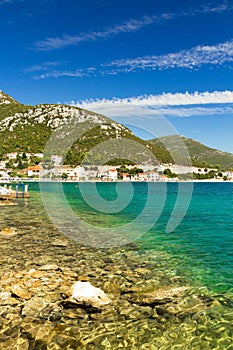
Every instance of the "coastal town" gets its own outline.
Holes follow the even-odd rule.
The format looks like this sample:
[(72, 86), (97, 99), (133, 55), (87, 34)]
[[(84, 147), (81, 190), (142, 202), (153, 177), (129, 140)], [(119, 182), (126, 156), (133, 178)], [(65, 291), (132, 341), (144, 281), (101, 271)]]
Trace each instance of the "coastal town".
[(200, 168), (192, 166), (186, 166), (170, 164), (161, 164), (157, 166), (147, 163), (143, 164), (123, 165), (112, 166), (110, 165), (79, 165), (75, 167), (67, 164), (63, 164), (63, 157), (59, 155), (52, 155), (49, 163), (49, 167), (44, 167), (44, 153), (39, 153), (12, 152), (0, 155), (0, 182), (19, 181), (36, 181), (40, 180), (49, 181), (100, 181), (107, 182), (116, 181), (163, 182), (171, 182), (192, 180), (233, 181), (233, 170), (223, 171), (217, 168)]

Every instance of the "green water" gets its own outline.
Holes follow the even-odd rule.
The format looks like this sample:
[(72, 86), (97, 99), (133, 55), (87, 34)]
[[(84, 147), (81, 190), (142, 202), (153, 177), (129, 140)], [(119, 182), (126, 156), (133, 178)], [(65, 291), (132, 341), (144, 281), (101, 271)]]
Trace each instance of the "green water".
[[(171, 268), (191, 280), (194, 284), (206, 286), (211, 290), (218, 291), (231, 290), (233, 286), (233, 275), (232, 271), (233, 261), (233, 183), (195, 183), (194, 186), (190, 205), (184, 218), (175, 230), (169, 234), (164, 232), (177, 196), (178, 184), (167, 183), (166, 192), (166, 201), (162, 212), (154, 226), (136, 242), (139, 252), (143, 255), (153, 250), (167, 252), (171, 260), (164, 262)], [(63, 185), (65, 194), (74, 214), (80, 217), (85, 221), (99, 227), (116, 227), (127, 224), (136, 218), (146, 205), (148, 191), (146, 183), (133, 183), (133, 199), (124, 209), (117, 213), (104, 213), (104, 207), (99, 211), (92, 208), (83, 200), (78, 184), (67, 183)], [(108, 203), (117, 199), (116, 184), (112, 183), (97, 183), (98, 194)], [(164, 191), (164, 185), (154, 183), (154, 202), (160, 201), (159, 193)], [(91, 195), (94, 185), (87, 184), (83, 185), (91, 200)], [(48, 192), (54, 191), (55, 185), (47, 188)], [(126, 184), (120, 184), (125, 191), (129, 188)]]

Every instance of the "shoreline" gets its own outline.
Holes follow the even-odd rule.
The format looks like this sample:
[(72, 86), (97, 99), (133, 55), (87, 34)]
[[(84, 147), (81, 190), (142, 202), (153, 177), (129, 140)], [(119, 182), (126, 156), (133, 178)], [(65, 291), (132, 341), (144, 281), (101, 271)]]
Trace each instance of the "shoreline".
[(64, 180), (56, 179), (52, 180), (46, 179), (34, 179), (22, 178), (20, 179), (14, 179), (10, 181), (1, 181), (0, 179), (0, 185), (12, 185), (23, 182), (34, 183), (46, 182), (51, 183), (194, 183), (192, 182), (197, 183), (199, 182), (204, 183), (233, 183), (233, 180), (213, 179), (203, 179), (197, 180), (199, 179), (180, 180), (172, 181), (174, 180), (152, 181), (129, 181), (117, 180), (113, 181), (93, 180)]

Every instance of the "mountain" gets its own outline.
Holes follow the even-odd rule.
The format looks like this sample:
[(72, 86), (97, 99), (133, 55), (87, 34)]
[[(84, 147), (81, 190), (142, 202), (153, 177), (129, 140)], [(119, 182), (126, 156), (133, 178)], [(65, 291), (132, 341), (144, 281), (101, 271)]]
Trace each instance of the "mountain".
[(223, 170), (227, 170), (233, 167), (233, 154), (225, 152), (215, 149), (208, 147), (197, 141), (196, 140), (179, 135), (172, 135), (174, 136), (169, 136), (153, 139), (149, 141), (154, 145), (159, 146), (165, 148), (172, 148), (175, 159), (182, 164), (182, 160), (180, 156), (182, 153), (182, 144), (186, 146), (193, 165), (199, 167), (207, 167), (211, 168), (214, 167), (218, 167)]
[[(129, 129), (118, 123), (102, 115), (76, 107), (60, 104), (42, 104), (34, 106), (25, 105), (18, 102), (0, 90), (0, 131), (1, 135), (0, 144), (0, 156), (5, 153), (14, 152), (23, 152), (36, 153), (43, 152), (48, 140), (51, 138), (51, 135), (56, 135), (54, 152), (59, 151), (66, 141), (71, 142), (72, 138), (75, 134), (75, 129), (85, 130), (75, 141), (71, 143), (69, 151), (65, 153), (65, 158), (64, 163), (69, 164), (74, 166), (80, 164), (84, 158), (91, 164), (100, 163), (109, 161), (109, 164), (114, 165), (125, 163), (130, 159), (134, 163), (153, 162), (154, 166), (160, 163), (174, 163), (173, 156), (177, 164), (184, 164), (184, 160), (182, 157), (182, 142), (184, 142), (188, 151), (193, 165), (200, 167), (215, 167), (217, 166), (223, 170), (233, 168), (233, 154), (224, 152), (210, 148), (192, 139), (186, 138), (182, 136), (171, 136), (145, 141), (135, 136)], [(98, 145), (102, 145), (102, 150), (98, 150)], [(168, 149), (172, 149), (171, 155)]]
[[(71, 138), (72, 130), (77, 127), (89, 129), (73, 143), (65, 158), (65, 164), (79, 165), (86, 155), (96, 146), (101, 143), (105, 146), (104, 142), (111, 140), (127, 139), (131, 141), (121, 149), (119, 147), (119, 142), (111, 143), (112, 153), (111, 159), (115, 158), (119, 158), (116, 163), (120, 163), (125, 159), (134, 159), (134, 162), (152, 161), (151, 153), (157, 156), (157, 162), (172, 162), (172, 158), (167, 150), (159, 145), (154, 145), (135, 136), (129, 129), (118, 123), (102, 115), (73, 106), (58, 104), (42, 104), (34, 106), (30, 106), (22, 104), (16, 101), (11, 97), (1, 91), (0, 94), (0, 131), (1, 135), (0, 146), (0, 155), (5, 153), (14, 152), (27, 152), (34, 153), (43, 152), (47, 142), (54, 132), (58, 134), (56, 144), (58, 150), (63, 141)], [(102, 161), (101, 157), (93, 155), (90, 161)], [(105, 158), (108, 158), (109, 145), (106, 144)]]

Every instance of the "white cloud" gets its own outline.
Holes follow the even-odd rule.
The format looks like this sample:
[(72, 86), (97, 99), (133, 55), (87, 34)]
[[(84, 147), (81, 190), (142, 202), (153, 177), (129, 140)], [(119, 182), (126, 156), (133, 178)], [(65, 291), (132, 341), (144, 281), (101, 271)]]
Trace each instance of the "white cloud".
[(231, 6), (227, 1), (223, 1), (225, 2), (219, 4), (215, 6), (211, 6), (207, 4), (204, 4), (201, 11), (203, 13), (222, 13), (227, 11), (231, 11), (233, 8), (232, 4)]
[(214, 91), (216, 92), (174, 93), (176, 94), (166, 93), (159, 95), (140, 96), (122, 99), (115, 99), (89, 100), (77, 102), (72, 101), (69, 104), (77, 106), (82, 108), (91, 110), (104, 115), (115, 118), (122, 117), (126, 118), (131, 117), (147, 117), (152, 118), (158, 116), (172, 116), (181, 117), (228, 114), (233, 113), (233, 91)]
[[(35, 79), (43, 79), (52, 77), (56, 78), (63, 77), (87, 77), (99, 75), (105, 76), (106, 75), (116, 75), (120, 73), (128, 73), (140, 70), (150, 70), (181, 69), (198, 69), (205, 65), (216, 66), (221, 66), (228, 63), (230, 65), (233, 61), (233, 40), (231, 40), (226, 42), (215, 45), (207, 45), (203, 46), (199, 45), (190, 49), (158, 56), (154, 55), (150, 56), (139, 57), (131, 59), (124, 59), (112, 61), (111, 63), (104, 63), (98, 67), (89, 67), (81, 69), (77, 69), (73, 71), (69, 70), (60, 70), (50, 71), (45, 74), (41, 74), (35, 77)], [(34, 71), (44, 70), (53, 67), (48, 65), (43, 67), (40, 65), (34, 66)]]
[(93, 41), (101, 39), (107, 39), (113, 36), (123, 33), (128, 33), (133, 32), (151, 24), (158, 22), (162, 20), (168, 19), (172, 16), (168, 14), (164, 14), (160, 17), (156, 16), (144, 16), (140, 19), (132, 19), (128, 21), (118, 25), (110, 27), (108, 27), (101, 31), (91, 31), (87, 33), (82, 33), (73, 36), (69, 35), (65, 35), (58, 37), (48, 38), (44, 40), (35, 43), (35, 49), (39, 51), (48, 51), (54, 49), (58, 49), (63, 48), (68, 46), (77, 45), (83, 42), (89, 41)]
[(24, 71), (24, 72), (28, 73), (35, 72), (46, 71), (50, 69), (52, 68), (50, 67), (54, 67), (59, 66), (60, 63), (55, 61), (50, 61), (52, 62), (47, 62), (39, 64), (34, 65), (30, 67), (25, 68)]
[[(94, 41), (99, 40), (108, 39), (114, 36), (124, 33), (129, 33), (134, 32), (147, 26), (154, 24), (159, 24), (165, 21), (173, 20), (175, 18), (191, 16), (203, 14), (217, 13), (220, 14), (229, 11), (233, 11), (233, 6), (225, 1), (215, 6), (206, 5), (204, 4), (199, 8), (189, 10), (178, 13), (163, 13), (159, 15), (144, 15), (143, 17), (135, 19), (131, 19), (111, 27), (107, 27), (100, 30), (91, 31), (86, 33), (80, 33), (76, 35), (69, 35), (67, 34), (56, 37), (47, 38), (43, 40), (37, 41), (35, 44), (35, 49), (38, 51), (47, 51), (55, 49), (59, 49), (64, 48), (70, 46), (77, 45), (83, 42)], [(18, 0), (1, 0), (7, 2), (16, 1)]]
[(209, 45), (203, 46), (199, 45), (193, 48), (187, 50), (183, 50), (178, 52), (159, 55), (145, 56), (141, 57), (116, 60), (108, 64), (104, 64), (103, 67), (111, 68), (115, 72), (130, 72), (138, 70), (162, 70), (167, 69), (178, 68), (195, 69), (207, 64), (212, 65), (221, 65), (228, 62), (228, 63), (233, 62), (233, 40), (231, 40), (226, 42), (215, 45)]
[[(34, 77), (35, 80), (37, 80), (49, 78), (71, 77), (78, 78), (82, 77), (86, 77), (93, 76), (95, 72), (95, 68), (94, 67), (90, 67), (86, 69), (78, 69), (74, 71), (65, 70), (63, 71), (57, 70), (45, 73), (43, 73), (39, 75)], [(35, 68), (37, 67), (36, 65)]]

